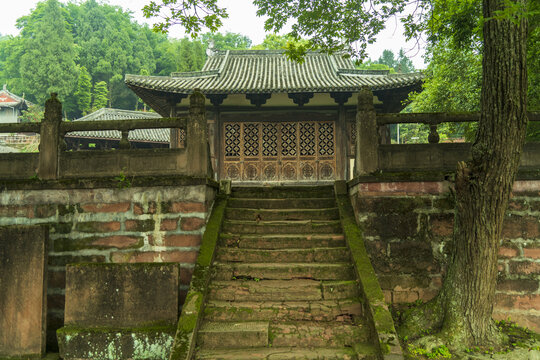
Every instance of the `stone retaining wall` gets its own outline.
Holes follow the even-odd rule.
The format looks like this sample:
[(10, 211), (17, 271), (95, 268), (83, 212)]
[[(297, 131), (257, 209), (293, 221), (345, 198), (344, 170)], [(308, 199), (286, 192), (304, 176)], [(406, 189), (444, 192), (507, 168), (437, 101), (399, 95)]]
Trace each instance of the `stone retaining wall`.
[(50, 351), (56, 348), (56, 330), (64, 325), (65, 265), (70, 263), (91, 262), (119, 263), (126, 262), (180, 262), (180, 304), (182, 304), (186, 295), (208, 215), (214, 199), (215, 189), (205, 185), (187, 185), (183, 186), (162, 186), (148, 187), (56, 190), (5, 190), (0, 193), (0, 226), (19, 224), (29, 225), (50, 224), (50, 238), (48, 262), (48, 288), (47, 292), (48, 316), (47, 343)]
[[(351, 184), (350, 195), (357, 219), (364, 229), (365, 243), (388, 303), (398, 304), (429, 300), (437, 294), (442, 282), (448, 250), (446, 245), (451, 238), (453, 229), (454, 202), (449, 190), (449, 182), (363, 182)], [(499, 275), (494, 314), (495, 319), (509, 319), (536, 331), (540, 331), (540, 181), (516, 181), (504, 225), (499, 256)]]

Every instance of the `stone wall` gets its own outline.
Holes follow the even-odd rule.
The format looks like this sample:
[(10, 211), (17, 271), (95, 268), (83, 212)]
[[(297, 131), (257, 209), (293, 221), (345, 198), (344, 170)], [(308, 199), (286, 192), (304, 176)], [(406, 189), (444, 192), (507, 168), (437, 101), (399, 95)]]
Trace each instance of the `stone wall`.
[[(357, 220), (363, 226), (366, 246), (388, 303), (399, 304), (429, 300), (437, 294), (442, 282), (448, 250), (447, 244), (451, 238), (453, 229), (454, 201), (449, 191), (449, 183), (439, 181), (419, 182), (370, 182), (350, 183), (350, 193)], [(540, 181), (516, 181), (504, 224), (499, 255), (499, 274), (494, 315), (496, 319), (509, 319), (536, 331), (540, 331)]]
[(50, 226), (48, 262), (48, 288), (47, 292), (48, 314), (47, 344), (50, 351), (56, 348), (56, 329), (64, 325), (65, 265), (70, 263), (89, 262), (119, 263), (126, 262), (180, 262), (180, 304), (182, 304), (188, 289), (194, 264), (208, 215), (213, 202), (215, 188), (205, 185), (186, 185), (181, 186), (154, 186), (123, 188), (4, 190), (0, 194), (0, 226), (19, 224), (29, 225), (46, 224)]

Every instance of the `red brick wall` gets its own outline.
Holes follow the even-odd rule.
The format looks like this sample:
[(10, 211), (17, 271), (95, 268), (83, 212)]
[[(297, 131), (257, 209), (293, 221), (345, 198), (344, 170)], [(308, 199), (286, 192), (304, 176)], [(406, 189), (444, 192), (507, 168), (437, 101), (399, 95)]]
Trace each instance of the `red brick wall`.
[[(451, 238), (453, 227), (453, 202), (448, 191), (449, 184), (445, 182), (387, 182), (383, 183), (358, 183), (351, 188), (351, 198), (358, 222), (363, 226), (366, 246), (369, 251), (387, 301), (396, 304), (429, 300), (437, 294), (442, 282), (447, 256), (447, 243)], [(517, 181), (514, 187), (514, 192), (505, 219), (499, 255), (499, 275), (494, 314), (495, 319), (510, 319), (523, 326), (540, 331), (540, 181)]]
[(214, 197), (214, 190), (204, 185), (193, 186), (114, 189), (47, 190), (8, 190), (0, 193), (0, 227), (15, 224), (50, 224), (50, 238), (48, 264), (48, 346), (52, 351), (56, 346), (56, 329), (63, 326), (64, 306), (65, 264), (78, 262), (180, 262), (180, 291), (182, 304), (187, 292), (209, 209)]

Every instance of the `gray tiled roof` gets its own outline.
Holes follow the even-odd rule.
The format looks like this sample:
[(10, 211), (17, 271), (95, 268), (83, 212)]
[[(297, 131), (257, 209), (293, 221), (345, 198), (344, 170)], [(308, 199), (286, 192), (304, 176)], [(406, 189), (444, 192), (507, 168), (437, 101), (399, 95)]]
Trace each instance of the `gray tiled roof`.
[[(162, 118), (159, 114), (152, 112), (133, 111), (107, 108), (103, 108), (81, 118), (74, 120), (75, 121), (87, 121), (110, 120), (142, 119), (155, 118)], [(129, 132), (128, 139), (134, 141), (169, 143), (170, 139), (170, 129), (164, 128), (159, 128), (157, 129), (137, 129)], [(71, 132), (66, 136), (77, 137), (107, 139), (121, 140), (121, 132), (116, 130), (105, 130), (103, 131), (85, 131)]]
[(404, 87), (420, 83), (423, 77), (422, 73), (402, 74), (387, 74), (379, 72), (365, 71), (356, 69), (350, 59), (346, 59), (338, 55), (331, 55), (315, 52), (307, 53), (303, 64), (288, 60), (282, 51), (262, 50), (242, 50), (240, 51), (219, 51), (209, 57), (202, 70), (197, 72), (174, 73), (169, 76), (156, 76), (126, 75), (125, 82), (129, 87), (178, 93), (191, 93), (196, 87), (206, 94), (231, 94), (297, 92), (337, 92), (356, 91), (365, 86), (369, 87), (373, 90), (380, 90)]

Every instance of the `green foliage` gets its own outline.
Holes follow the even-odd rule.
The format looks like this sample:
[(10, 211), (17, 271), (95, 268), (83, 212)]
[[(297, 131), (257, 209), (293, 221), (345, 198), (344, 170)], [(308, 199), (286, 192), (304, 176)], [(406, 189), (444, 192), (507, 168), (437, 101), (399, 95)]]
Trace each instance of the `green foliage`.
[(261, 44), (252, 47), (253, 50), (285, 50), (285, 54), (291, 59), (299, 62), (303, 62), (303, 57), (307, 51), (311, 50), (315, 50), (315, 47), (311, 44), (309, 40), (301, 39), (297, 39), (289, 35), (268, 34), (265, 38)]
[(44, 104), (50, 93), (54, 92), (58, 93), (60, 98), (64, 100), (72, 93), (76, 85), (77, 73), (75, 61), (76, 55), (73, 38), (66, 20), (68, 15), (57, 0), (48, 0), (39, 4), (31, 15), (19, 19), (17, 26), (23, 26), (22, 33), (25, 38), (22, 44), (22, 55), (20, 59), (20, 74), (22, 84), (31, 101), (40, 104)]
[(280, 50), (286, 48), (288, 42), (293, 40), (292, 38), (286, 35), (267, 34), (264, 39), (262, 43), (254, 46), (250, 49), (257, 50)]
[(176, 42), (176, 47), (175, 56), (177, 60), (176, 67), (176, 71), (181, 72), (196, 71), (201, 70), (203, 66), (206, 59), (203, 43), (198, 40), (191, 41), (187, 38), (184, 38)]
[[(55, 0), (50, 0), (39, 3), (31, 13), (18, 19), (17, 25), (21, 30), (20, 35), (13, 37), (9, 36), (0, 38), (0, 82), (8, 84), (11, 91), (18, 94), (26, 93), (29, 100), (41, 105), (50, 91), (58, 92), (69, 117), (77, 117), (89, 110), (85, 107), (88, 101), (80, 99), (82, 95), (88, 93), (78, 87), (78, 69), (85, 67), (93, 82), (105, 81), (110, 91), (111, 105), (119, 108), (134, 109), (137, 103), (137, 97), (123, 83), (123, 78), (126, 73), (138, 74), (144, 69), (149, 74), (156, 74), (159, 60), (170, 42), (165, 35), (153, 33), (147, 26), (142, 26), (134, 22), (130, 14), (119, 7), (99, 3), (95, 0), (90, 0), (64, 5)], [(176, 70), (176, 65), (163, 64), (161, 70), (167, 75)], [(178, 52), (169, 56), (178, 59)]]
[(94, 85), (93, 98), (92, 111), (95, 111), (107, 106), (108, 100), (108, 91), (106, 82), (102, 81), (100, 81)]
[(27, 110), (22, 111), (22, 115), (19, 117), (22, 123), (23, 122), (35, 122), (33, 123), (41, 122), (44, 116), (44, 112), (42, 108), (38, 105), (34, 104), (29, 106)]
[(409, 354), (415, 356), (421, 355), (425, 356), (429, 359), (448, 359), (453, 357), (449, 350), (445, 345), (441, 345), (430, 350), (429, 350), (409, 344), (408, 349)]
[(79, 70), (79, 74), (77, 88), (75, 94), (79, 111), (84, 115), (88, 114), (91, 108), (92, 102), (92, 80), (86, 68), (83, 65)]
[(153, 27), (155, 31), (166, 33), (170, 27), (176, 24), (180, 25), (190, 34), (195, 38), (200, 33), (203, 28), (207, 28), (214, 33), (222, 24), (221, 19), (229, 17), (226, 10), (217, 6), (217, 0), (162, 0), (160, 1), (152, 1), (143, 8), (143, 14), (148, 18), (155, 17), (159, 17), (163, 19), (161, 23), (156, 23)]
[(152, 33), (148, 28), (137, 24), (133, 21), (129, 12), (125, 12), (120, 7), (97, 3), (96, 0), (88, 0), (78, 5), (71, 2), (67, 7), (71, 17), (71, 22), (76, 43), (79, 50), (79, 64), (87, 69), (94, 82), (105, 81), (110, 89), (111, 106), (128, 109), (133, 109), (137, 101), (136, 96), (123, 85), (123, 78), (126, 73), (138, 74), (142, 69), (146, 69), (149, 73), (153, 73), (156, 68), (156, 61), (150, 38), (158, 35)]
[(254, 0), (254, 4), (259, 8), (257, 15), (269, 17), (265, 22), (265, 30), (279, 32), (289, 20), (295, 19), (292, 30), (288, 35), (297, 40), (303, 38), (309, 41), (306, 46), (296, 46), (288, 48), (287, 51), (293, 58), (308, 50), (316, 48), (333, 53), (340, 51), (344, 51), (350, 55), (361, 58), (365, 57), (367, 44), (373, 42), (376, 36), (384, 27), (385, 19), (403, 10), (406, 2), (397, 0), (383, 0), (378, 2), (376, 7), (372, 6), (366, 2), (354, 0), (300, 1), (266, 0)]
[[(432, 12), (434, 17), (429, 24), (430, 34), (430, 41), (427, 52), (429, 64), (425, 72), (427, 76), (421, 93), (410, 95), (412, 102), (410, 110), (414, 112), (459, 112), (480, 111), (480, 97), (482, 82), (482, 61), (480, 37), (481, 33), (477, 23), (482, 21), (479, 17), (480, 11), (478, 1), (447, 2), (435, 0)], [(529, 82), (528, 103), (529, 110), (540, 110), (540, 35), (538, 10), (540, 6), (537, 2), (530, 2), (530, 31), (527, 50), (528, 56), (528, 78)], [(460, 137), (464, 138), (468, 141), (474, 141), (477, 124), (441, 124), (439, 130), (442, 140)], [(540, 123), (530, 123), (527, 135), (527, 141), (540, 141)], [(412, 124), (404, 128), (406, 132), (411, 131), (420, 133), (425, 132), (427, 137), (426, 127)], [(450, 31), (455, 27), (459, 29), (454, 33)]]
[(395, 73), (395, 70), (387, 65), (376, 62), (374, 62), (369, 59), (356, 66), (358, 69), (367, 70), (388, 70), (390, 74), (391, 73)]
[(213, 48), (217, 50), (237, 50), (248, 49), (251, 47), (252, 41), (247, 36), (236, 33), (228, 32), (226, 34), (216, 33), (206, 33), (202, 35), (200, 39), (206, 48), (213, 44)]
[(125, 174), (126, 168), (123, 168), (118, 176), (114, 177), (114, 179), (118, 182), (117, 184), (117, 188), (121, 189), (126, 188), (131, 188), (133, 179), (129, 179)]
[(356, 67), (360, 69), (373, 70), (389, 70), (389, 73), (393, 73), (397, 72), (402, 73), (410, 73), (415, 71), (412, 61), (406, 56), (404, 51), (401, 49), (397, 58), (391, 50), (385, 49), (378, 60), (374, 61), (370, 59), (364, 61)]

